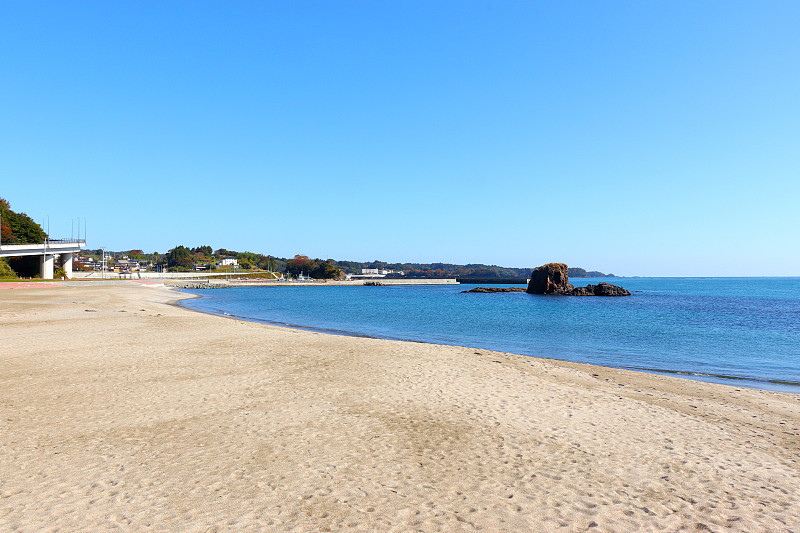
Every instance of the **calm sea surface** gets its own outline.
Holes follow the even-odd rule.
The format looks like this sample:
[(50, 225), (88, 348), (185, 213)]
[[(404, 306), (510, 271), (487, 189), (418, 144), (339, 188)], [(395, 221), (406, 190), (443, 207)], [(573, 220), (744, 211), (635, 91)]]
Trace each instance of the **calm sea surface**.
[(335, 286), (305, 287), (258, 287), (186, 291), (204, 297), (181, 302), (185, 307), (205, 312), (335, 333), (473, 347), (680, 376), (749, 387), (800, 392), (800, 278), (615, 278), (606, 280), (572, 279), (576, 286), (605, 280), (632, 290), (633, 296), (620, 298), (537, 296), (524, 293), (460, 294), (477, 285), (349, 287)]

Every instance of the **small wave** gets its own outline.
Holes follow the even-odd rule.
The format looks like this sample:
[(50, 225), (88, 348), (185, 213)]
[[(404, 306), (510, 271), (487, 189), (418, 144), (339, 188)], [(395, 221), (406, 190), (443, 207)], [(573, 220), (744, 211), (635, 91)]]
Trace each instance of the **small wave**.
[(643, 367), (627, 367), (628, 369), (670, 375), (676, 375), (691, 376), (701, 378), (707, 378), (724, 382), (732, 381), (730, 382), (755, 383), (780, 385), (789, 387), (800, 390), (800, 381), (771, 379), (762, 379), (754, 377), (747, 377), (732, 375), (712, 373), (707, 373), (691, 371), (684, 371), (668, 369), (663, 369)]

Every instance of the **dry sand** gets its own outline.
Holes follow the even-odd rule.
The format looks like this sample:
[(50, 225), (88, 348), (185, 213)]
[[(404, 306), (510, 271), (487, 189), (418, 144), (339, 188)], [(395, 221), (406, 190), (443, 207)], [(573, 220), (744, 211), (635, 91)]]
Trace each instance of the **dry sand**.
[(179, 293), (132, 284), (125, 286), (0, 290), (0, 530), (5, 531), (143, 531), (670, 531), (800, 531), (800, 395), (753, 390), (472, 349), (327, 335), (209, 316), (167, 305)]

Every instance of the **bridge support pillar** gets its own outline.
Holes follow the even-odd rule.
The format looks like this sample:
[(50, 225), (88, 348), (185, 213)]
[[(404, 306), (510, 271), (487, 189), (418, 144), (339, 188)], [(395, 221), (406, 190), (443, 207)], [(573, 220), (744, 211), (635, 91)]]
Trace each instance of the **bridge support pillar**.
[(40, 275), (42, 279), (54, 279), (54, 255), (50, 254), (43, 254), (41, 260)]
[(71, 279), (73, 270), (73, 261), (74, 253), (65, 253), (61, 254), (62, 262), (62, 267), (65, 273), (67, 279)]

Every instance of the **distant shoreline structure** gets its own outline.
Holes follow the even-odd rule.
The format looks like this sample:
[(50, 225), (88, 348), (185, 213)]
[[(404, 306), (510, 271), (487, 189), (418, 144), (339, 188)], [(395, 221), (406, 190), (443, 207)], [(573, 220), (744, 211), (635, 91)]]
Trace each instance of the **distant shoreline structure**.
[(378, 282), (370, 279), (348, 280), (289, 281), (258, 279), (233, 279), (229, 280), (213, 279), (186, 279), (182, 280), (176, 279), (166, 279), (162, 280), (165, 286), (177, 289), (187, 289), (192, 290), (201, 289), (219, 289), (243, 287), (312, 287), (359, 286), (415, 286), (450, 285), (460, 285), (456, 279), (450, 278), (446, 279), (382, 279)]

